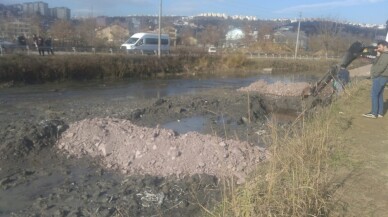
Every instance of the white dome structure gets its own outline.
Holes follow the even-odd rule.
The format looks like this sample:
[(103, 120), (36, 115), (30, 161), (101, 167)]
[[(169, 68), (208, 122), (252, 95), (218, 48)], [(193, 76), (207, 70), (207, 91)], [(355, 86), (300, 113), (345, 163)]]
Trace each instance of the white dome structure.
[(243, 39), (245, 36), (244, 32), (240, 29), (236, 28), (234, 29), (229, 31), (226, 35), (226, 40), (236, 40)]

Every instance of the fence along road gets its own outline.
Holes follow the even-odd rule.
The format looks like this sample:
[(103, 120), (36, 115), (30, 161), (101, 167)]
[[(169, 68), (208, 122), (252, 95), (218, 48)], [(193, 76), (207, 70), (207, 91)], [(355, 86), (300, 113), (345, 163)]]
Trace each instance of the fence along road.
[[(59, 55), (70, 54), (119, 54), (117, 53), (125, 54), (126, 52), (117, 48), (106, 48), (84, 47), (53, 47), (55, 54), (61, 54)], [(339, 57), (332, 56), (328, 57), (324, 56), (320, 56), (298, 55), (295, 59), (294, 55), (266, 53), (249, 53), (249, 52), (245, 54), (250, 58), (255, 59), (255, 58), (282, 59), (290, 59), (313, 60), (320, 60), (324, 59), (329, 60), (336, 60), (341, 58)], [(28, 55), (32, 54), (34, 55), (39, 54), (36, 47), (23, 46), (17, 45), (8, 47), (0, 46), (0, 55), (15, 54), (15, 53), (20, 54), (24, 53)], [(198, 54), (192, 52), (188, 55), (198, 56)], [(219, 53), (216, 55), (224, 55), (230, 53)], [(46, 52), (50, 48), (44, 48)]]

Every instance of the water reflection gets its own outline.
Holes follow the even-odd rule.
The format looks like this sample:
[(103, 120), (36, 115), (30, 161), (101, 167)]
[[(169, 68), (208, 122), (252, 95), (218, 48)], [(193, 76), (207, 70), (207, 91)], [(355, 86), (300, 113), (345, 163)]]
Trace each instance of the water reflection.
[(191, 117), (178, 120), (166, 123), (161, 126), (164, 128), (170, 129), (180, 134), (189, 133), (187, 132), (195, 131), (200, 133), (204, 131), (204, 127), (206, 119), (202, 116), (194, 116), (196, 117)]
[(279, 81), (288, 83), (293, 82), (298, 82), (303, 81), (308, 82), (317, 80), (316, 76), (305, 74), (282, 74), (276, 75), (260, 74), (243, 77), (235, 77), (198, 78), (162, 79), (129, 81), (111, 82), (104, 81), (92, 82), (72, 82), (24, 86), (25, 87), (4, 89), (0, 91), (0, 100), (13, 101), (36, 101), (72, 98), (97, 98), (107, 100), (114, 100), (114, 98), (140, 99), (157, 98), (182, 94), (195, 94), (200, 91), (212, 88), (220, 88), (235, 89), (246, 86), (258, 80), (263, 79), (269, 83), (273, 83)]

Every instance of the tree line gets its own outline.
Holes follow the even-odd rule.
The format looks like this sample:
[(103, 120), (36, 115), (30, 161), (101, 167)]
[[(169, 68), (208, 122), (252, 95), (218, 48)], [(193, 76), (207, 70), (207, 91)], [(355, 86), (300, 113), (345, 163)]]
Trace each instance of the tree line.
[[(274, 34), (283, 26), (288, 26), (292, 27), (288, 31), (295, 33), (297, 30), (295, 23), (286, 22), (266, 21), (260, 20), (256, 21), (224, 19), (208, 17), (197, 17), (189, 21), (184, 25), (176, 25), (175, 21), (178, 17), (169, 18), (167, 17), (162, 20), (163, 31), (169, 34), (174, 41), (173, 45), (184, 47), (204, 47), (213, 46), (225, 48), (226, 40), (225, 35), (233, 28), (240, 28), (244, 34), (244, 37), (239, 39), (237, 46), (229, 49), (251, 52), (282, 53), (281, 54), (293, 53), (295, 49), (295, 39), (290, 39), (285, 43), (274, 43)], [(158, 26), (150, 19), (140, 23), (136, 28), (124, 20), (119, 18), (108, 24), (111, 25), (117, 24), (124, 28), (112, 29), (110, 32), (112, 39), (109, 40), (97, 34), (99, 27), (95, 18), (92, 17), (88, 18), (68, 20), (53, 20), (47, 21), (43, 17), (36, 15), (26, 20), (29, 24), (31, 34), (37, 34), (46, 37), (52, 36), (53, 40), (54, 46), (59, 47), (118, 47), (133, 33), (143, 31), (157, 31)], [(312, 54), (316, 53), (322, 55), (340, 55), (347, 49), (349, 45), (355, 41), (362, 41), (365, 43), (372, 43), (377, 31), (373, 29), (362, 29), (349, 31), (350, 27), (339, 22), (327, 20), (322, 20), (318, 22), (302, 22), (301, 29), (307, 36), (306, 47), (297, 52), (301, 54), (305, 53)], [(1, 19), (0, 24), (0, 29), (6, 29), (10, 20), (5, 19)], [(15, 40), (18, 35), (12, 36)], [(27, 34), (27, 38), (32, 37)], [(122, 31), (126, 29), (129, 31)]]

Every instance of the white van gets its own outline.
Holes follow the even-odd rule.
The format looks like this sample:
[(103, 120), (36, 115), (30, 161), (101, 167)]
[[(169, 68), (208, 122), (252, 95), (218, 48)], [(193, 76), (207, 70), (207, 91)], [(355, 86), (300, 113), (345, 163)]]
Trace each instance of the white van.
[[(124, 49), (129, 53), (153, 54), (158, 54), (158, 44), (159, 34), (153, 33), (136, 33), (130, 37), (126, 42), (121, 45), (120, 49)], [(170, 51), (170, 40), (168, 35), (162, 33), (161, 38), (161, 53), (167, 53), (167, 55)]]

